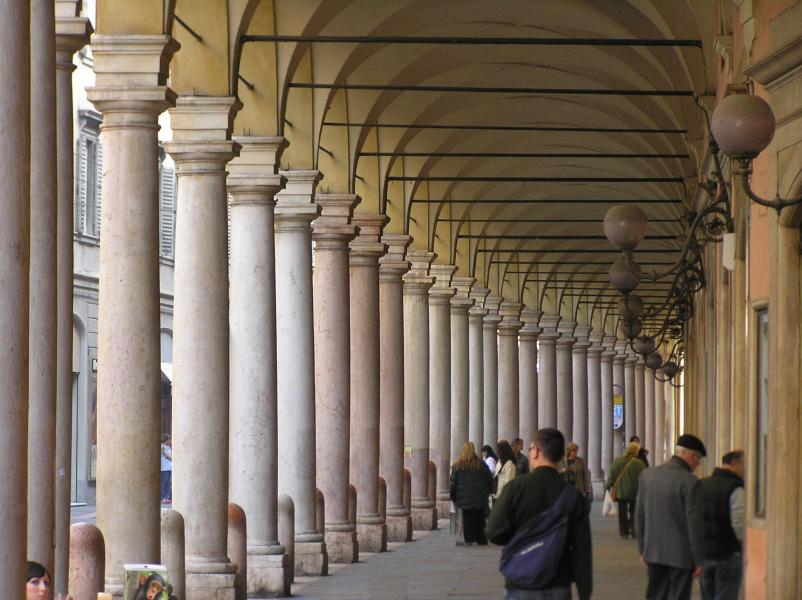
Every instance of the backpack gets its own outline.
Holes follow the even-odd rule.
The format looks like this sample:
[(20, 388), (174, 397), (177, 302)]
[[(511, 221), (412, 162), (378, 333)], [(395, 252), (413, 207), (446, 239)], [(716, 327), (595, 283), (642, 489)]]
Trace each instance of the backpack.
[(568, 533), (568, 519), (567, 510), (577, 499), (579, 494), (575, 487), (566, 484), (558, 499), (547, 509), (521, 527), (503, 549), (499, 568), (508, 583), (525, 588), (536, 589), (547, 587), (555, 578), (563, 555)]

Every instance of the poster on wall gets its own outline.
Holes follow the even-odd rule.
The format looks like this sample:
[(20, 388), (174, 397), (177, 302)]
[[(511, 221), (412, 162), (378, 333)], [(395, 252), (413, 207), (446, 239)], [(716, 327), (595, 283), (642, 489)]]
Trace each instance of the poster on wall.
[(616, 393), (613, 397), (613, 429), (621, 429), (624, 423), (624, 396)]
[(123, 596), (123, 600), (174, 600), (176, 596), (172, 594), (172, 589), (168, 581), (167, 569), (164, 565), (142, 564), (124, 564), (125, 584)]

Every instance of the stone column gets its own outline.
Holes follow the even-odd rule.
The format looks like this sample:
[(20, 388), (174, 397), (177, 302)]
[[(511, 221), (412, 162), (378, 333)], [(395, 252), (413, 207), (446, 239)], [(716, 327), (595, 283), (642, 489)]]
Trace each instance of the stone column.
[(430, 359), (429, 386), (430, 408), (430, 459), (435, 462), (437, 469), (437, 500), (438, 514), (444, 518), (449, 514), (449, 486), (451, 426), (450, 422), (451, 402), (450, 392), (451, 382), (451, 353), (450, 302), (456, 292), (450, 282), (457, 267), (449, 265), (431, 265), (429, 274), (434, 277), (434, 284), (429, 291), (429, 321)]
[(404, 334), (402, 278), (409, 268), (409, 262), (403, 258), (411, 239), (409, 235), (387, 234), (381, 238), (387, 247), (387, 252), (379, 261), (379, 311), (380, 333), (379, 337), (380, 385), (380, 472), (387, 485), (387, 498), (386, 516), (388, 540), (395, 542), (411, 541), (412, 537), (412, 523), (409, 508), (405, 505), (403, 497), (404, 447)]
[[(474, 283), (475, 279), (471, 277), (453, 277), (452, 282), (456, 290), (456, 295), (450, 301), (451, 355), (451, 449), (450, 463), (456, 461), (459, 457), (463, 444), (469, 440), (469, 359), (469, 309), (474, 305), (474, 299), (469, 297), (470, 290)], [(477, 454), (481, 448), (476, 448)]]
[(604, 336), (602, 341), (603, 349), (600, 361), (601, 372), (600, 376), (601, 396), (601, 456), (602, 480), (606, 477), (614, 456), (613, 404), (614, 388), (614, 361), (616, 354), (614, 347), (616, 338), (612, 336)]
[(27, 469), (29, 279), (30, 253), (30, 174), (31, 126), (30, 27), (30, 6), (27, 1), (3, 4), (3, 16), (0, 20), (0, 48), (3, 64), (4, 85), (0, 89), (2, 108), (0, 112), (0, 175), (4, 184), (2, 199), (3, 217), (0, 221), (0, 270), (4, 282), (0, 289), (0, 332), (3, 342), (0, 358), (0, 381), (3, 391), (0, 402), (3, 418), (0, 422), (0, 466), (4, 484), (0, 487), (0, 535), (3, 541), (0, 551), (0, 573), (7, 596), (15, 598), (25, 598), (26, 580), (24, 566), (26, 559)]
[(413, 527), (419, 530), (431, 530), (437, 528), (437, 511), (434, 502), (430, 499), (428, 489), (428, 466), (430, 449), (429, 432), (429, 291), (434, 280), (428, 274), (430, 264), (435, 257), (434, 253), (412, 250), (406, 254), (412, 268), (403, 276), (404, 352), (404, 404), (405, 452), (408, 452), (411, 476), (411, 504)]
[(636, 389), (637, 389), (635, 368), (637, 360), (635, 354), (627, 353), (624, 365), (624, 399), (625, 403), (624, 416), (625, 420), (623, 445), (627, 445), (632, 435), (637, 435), (636, 409)]
[(534, 439), (534, 435), (538, 429), (538, 337), (541, 332), (538, 322), (541, 314), (537, 309), (524, 308), (521, 317), (524, 325), (519, 334), (519, 434), (527, 449), (529, 443)]
[(594, 331), (589, 334), (590, 345), (587, 351), (587, 376), (588, 436), (587, 447), (584, 451), (587, 458), (587, 463), (591, 473), (591, 479), (594, 485), (594, 489), (599, 489), (603, 471), (602, 462), (602, 433), (603, 423), (602, 416), (603, 412), (601, 378), (601, 366), (602, 354), (604, 349), (602, 345), (603, 333)]
[(499, 314), (502, 318), (498, 331), (498, 418), (499, 438), (508, 440), (511, 444), (519, 435), (519, 360), (518, 333), (523, 324), (520, 320), (520, 315), (523, 308), (522, 304), (504, 301), (499, 308)]
[(74, 53), (88, 43), (92, 28), (87, 18), (77, 16), (80, 4), (74, 0), (60, 1), (55, 2), (56, 10), (56, 92), (57, 102), (56, 159), (57, 179), (57, 279), (56, 402), (55, 515), (55, 565), (52, 571), (54, 598), (68, 593), (68, 581), (71, 486), (73, 362), (73, 276), (74, 180), (73, 94), (72, 79)]
[(561, 337), (556, 341), (557, 398), (557, 428), (565, 434), (566, 440), (572, 437), (574, 424), (573, 407), (573, 366), (572, 349), (576, 340), (572, 335), (577, 323), (570, 321), (561, 321), (558, 328)]
[(158, 216), (159, 204), (157, 116), (175, 101), (173, 92), (161, 84), (166, 78), (165, 68), (178, 45), (167, 35), (94, 35), (92, 41), (96, 87), (87, 89), (89, 100), (103, 113), (102, 138), (104, 147), (103, 190), (100, 259), (97, 407), (97, 525), (106, 539), (106, 591), (122, 596), (124, 562), (158, 562), (160, 551), (159, 461), (160, 433), (160, 295), (158, 261)]
[(249, 594), (258, 597), (290, 594), (290, 573), (285, 548), (278, 543), (277, 442), (275, 263), (274, 220), (275, 194), (284, 183), (276, 171), (276, 163), (286, 141), (281, 137), (241, 137), (234, 140), (241, 146), (240, 155), (228, 164), (227, 190), (230, 195), (230, 277), (229, 354), (230, 370), (229, 393), (229, 500), (241, 506), (247, 515), (247, 580)]
[(234, 598), (236, 566), (227, 558), (228, 505), (229, 293), (228, 284), (226, 163), (239, 152), (239, 146), (229, 139), (231, 122), (239, 104), (234, 97), (180, 96), (170, 114), (174, 140), (164, 146), (175, 161), (177, 178), (175, 269), (174, 338), (173, 361), (176, 375), (173, 387), (173, 439), (175, 448), (173, 479), (175, 509), (185, 518), (186, 578), (188, 598)]
[(624, 397), (624, 422), (616, 429), (614, 429), (613, 437), (614, 441), (613, 448), (613, 457), (618, 456), (622, 451), (625, 445), (624, 437), (626, 432), (625, 426), (626, 422), (626, 378), (625, 374), (626, 370), (625, 363), (627, 359), (626, 349), (628, 344), (624, 341), (615, 339), (613, 343), (615, 352), (613, 359), (613, 397), (619, 395)]
[(655, 379), (653, 369), (645, 368), (645, 392), (644, 396), (645, 406), (645, 424), (644, 428), (646, 449), (650, 450), (652, 459), (653, 460), (656, 453), (655, 424)]
[(498, 314), (498, 309), (502, 299), (496, 296), (486, 296), (485, 305), (488, 314), (483, 318), (483, 365), (484, 377), (483, 400), (483, 423), (485, 443), (495, 448), (499, 439), (498, 424), (498, 341), (497, 336), (499, 323), (502, 319)]
[(556, 354), (556, 342), (560, 335), (557, 331), (560, 316), (541, 315), (539, 322), (542, 331), (538, 339), (539, 343), (538, 390), (538, 428), (557, 428), (557, 377)]
[(321, 210), (320, 216), (312, 223), (312, 239), (315, 245), (313, 280), (316, 440), (317, 486), (323, 494), (325, 501), (325, 539), (329, 560), (333, 563), (349, 563), (358, 561), (358, 549), (355, 525), (348, 518), (350, 419), (350, 339), (349, 242), (355, 237), (356, 228), (350, 221), (355, 205), (360, 201), (357, 196), (349, 194), (318, 194), (314, 198)]
[(309, 452), (316, 448), (315, 413), (315, 375), (313, 325), (311, 221), (317, 217), (319, 208), (313, 200), (315, 188), (320, 178), (319, 171), (281, 171), (287, 182), (285, 188), (276, 194), (277, 204), (275, 210), (277, 373), (278, 431), (278, 491), (291, 497), (294, 505), (294, 556), (295, 574), (321, 575), (328, 573), (328, 559), (323, 535), (316, 528), (316, 460), (310, 460)]
[(580, 446), (580, 454), (588, 458), (589, 446), (588, 447), (589, 411), (588, 376), (588, 349), (590, 345), (589, 337), (592, 327), (578, 325), (574, 332), (576, 340), (572, 350), (572, 387), (573, 409), (573, 430), (572, 434), (573, 440)]
[(652, 450), (652, 457), (654, 465), (659, 465), (663, 463), (665, 459), (666, 437), (666, 417), (665, 384), (663, 380), (665, 376), (662, 370), (656, 370), (655, 389), (654, 431), (654, 437), (655, 441)]
[(483, 323), (487, 310), (484, 306), (485, 299), (490, 289), (474, 286), (469, 296), (476, 302), (469, 310), (469, 329), (468, 333), (469, 359), (469, 438), (474, 444), (478, 453), (485, 443), (484, 430), (484, 366), (483, 343)]
[(56, 402), (57, 276), (57, 187), (56, 160), (56, 82), (55, 19), (53, 2), (32, 2), (30, 16), (30, 86), (30, 112), (35, 118), (31, 119), (30, 156), (30, 211), (29, 352), (30, 360), (28, 376), (29, 400), (28, 423), (28, 498), (27, 559), (42, 563), (52, 574), (54, 566), (54, 511)]
[(387, 550), (387, 527), (379, 504), (380, 416), (380, 389), (379, 258), (384, 254), (386, 246), (381, 241), (382, 230), (387, 220), (386, 215), (356, 215), (351, 222), (358, 227), (359, 235), (350, 245), (350, 282), (351, 372), (350, 379), (351, 403), (350, 478), (357, 490), (357, 508), (356, 525), (359, 550), (367, 552), (382, 552)]
[(635, 433), (641, 440), (641, 444), (645, 445), (648, 441), (645, 430), (645, 364), (642, 357), (639, 354), (635, 366)]

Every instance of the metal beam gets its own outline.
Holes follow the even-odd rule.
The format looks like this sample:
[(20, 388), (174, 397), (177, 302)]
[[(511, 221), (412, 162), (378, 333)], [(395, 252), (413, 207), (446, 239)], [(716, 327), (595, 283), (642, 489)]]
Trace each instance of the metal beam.
[[(613, 262), (585, 261), (551, 261), (535, 260), (525, 261), (512, 260), (492, 259), (489, 264), (518, 265), (516, 266), (533, 264), (538, 265), (559, 265), (582, 266), (611, 265)], [(657, 261), (638, 261), (639, 266), (670, 266), (674, 264), (673, 262)]]
[[(452, 223), (465, 223), (469, 224), (476, 223), (490, 223), (497, 224), (506, 223), (510, 224), (527, 223), (573, 223), (580, 224), (603, 223), (604, 218), (594, 219), (560, 219), (556, 218), (552, 219), (547, 218), (539, 219), (521, 218), (523, 219), (469, 218), (465, 219), (455, 218), (447, 218), (437, 217), (436, 221)], [(665, 223), (680, 224), (678, 219), (649, 218), (648, 223)]]
[(680, 177), (546, 177), (524, 176), (454, 176), (402, 175), (385, 177), (387, 181), (428, 181), (441, 182), (456, 181), (479, 182), (518, 182), (541, 183), (553, 182), (558, 183), (684, 183), (684, 178)]
[(388, 128), (446, 130), (495, 131), (542, 132), (583, 133), (605, 133), (648, 134), (686, 134), (688, 130), (679, 128), (620, 128), (561, 126), (511, 125), (475, 124), (443, 124), (363, 123), (328, 121), (324, 121), (323, 125), (331, 126), (361, 128), (365, 127)]
[[(456, 238), (473, 239), (500, 239), (523, 240), (533, 241), (544, 240), (607, 240), (608, 238), (604, 235), (593, 235), (585, 234), (569, 235), (571, 234), (555, 235), (546, 234), (540, 235), (515, 235), (493, 234), (459, 234)], [(673, 241), (679, 238), (675, 235), (648, 235), (643, 239), (650, 240), (669, 240)]]
[(422, 199), (412, 198), (409, 203), (440, 204), (473, 204), (477, 205), (486, 204), (682, 204), (683, 200), (677, 198), (661, 199), (657, 198), (651, 199), (568, 199), (561, 198), (557, 199), (454, 199), (450, 198), (442, 199)]
[[(551, 253), (572, 254), (620, 254), (621, 250), (608, 248), (602, 249), (555, 249), (551, 248), (547, 249), (514, 249), (506, 248), (494, 249), (476, 249), (475, 251), (479, 253), (492, 253), (531, 254)], [(665, 249), (639, 249), (632, 251), (636, 254), (647, 253), (662, 253), (679, 251), (679, 249), (675, 250)]]
[(625, 89), (587, 88), (548, 88), (488, 86), (455, 86), (412, 84), (371, 84), (349, 83), (320, 83), (290, 82), (287, 87), (302, 89), (316, 89), (370, 91), (421, 92), (450, 93), (486, 93), (540, 95), (579, 95), (624, 96), (694, 97), (696, 93), (692, 90), (647, 90)]
[(687, 153), (600, 153), (548, 153), (526, 152), (510, 152), (506, 153), (488, 152), (375, 152), (360, 151), (359, 156), (376, 157), (406, 157), (457, 158), (555, 158), (590, 159), (691, 159)]
[(701, 39), (642, 39), (620, 38), (567, 38), (547, 37), (543, 38), (523, 37), (427, 36), (377, 36), (355, 35), (279, 35), (261, 34), (259, 35), (241, 35), (241, 43), (258, 42), (291, 43), (330, 43), (353, 44), (379, 44), (383, 45), (398, 44), (441, 45), (485, 45), (518, 46), (589, 46), (608, 47), (612, 46), (625, 47), (689, 47), (702, 48)]

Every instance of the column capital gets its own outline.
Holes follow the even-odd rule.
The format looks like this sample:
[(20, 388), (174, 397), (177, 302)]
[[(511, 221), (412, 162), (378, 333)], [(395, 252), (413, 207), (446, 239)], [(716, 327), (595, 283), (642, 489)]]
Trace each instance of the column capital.
[(231, 159), (239, 153), (239, 145), (228, 138), (234, 114), (242, 106), (235, 97), (181, 96), (177, 98), (175, 107), (170, 109), (171, 125), (174, 140), (165, 144), (165, 150), (175, 159), (178, 177), (189, 173), (198, 174), (220, 172)]
[(486, 295), (484, 302), (484, 306), (487, 312), (483, 319), (483, 327), (486, 329), (491, 329), (496, 331), (499, 323), (502, 319), (502, 317), (498, 315), (498, 309), (503, 299), (501, 297), (490, 295)]
[(262, 197), (262, 202), (268, 202), (275, 205), (274, 196), (286, 182), (285, 178), (277, 174), (276, 169), (282, 151), (288, 144), (285, 138), (278, 136), (238, 136), (231, 139), (240, 146), (239, 155), (230, 161), (228, 165), (227, 188), (229, 192), (242, 197), (233, 198), (231, 204), (247, 204), (260, 203), (258, 199)]
[(452, 311), (458, 312), (463, 311), (466, 313), (475, 304), (475, 300), (471, 297), (470, 293), (471, 289), (475, 282), (475, 278), (471, 277), (452, 277), (452, 284), (456, 290), (456, 295), (451, 299), (450, 303), (452, 307)]
[(576, 322), (567, 320), (561, 320), (557, 327), (557, 331), (560, 335), (560, 338), (556, 342), (558, 347), (573, 347), (573, 346), (577, 339), (572, 336), (576, 327)]
[(544, 334), (550, 335), (556, 333), (558, 325), (561, 319), (560, 316), (551, 315), (542, 313), (539, 319), (539, 324)]
[(625, 361), (624, 361), (626, 366), (630, 366), (635, 367), (637, 362), (637, 356), (627, 351), (625, 355)]
[(55, 31), (56, 37), (57, 69), (64, 69), (72, 71), (75, 67), (72, 61), (73, 54), (89, 43), (90, 37), (93, 32), (92, 26), (88, 18), (79, 16), (79, 3), (75, 0), (55, 0)]
[(488, 311), (485, 307), (485, 299), (490, 291), (488, 288), (482, 287), (474, 284), (468, 296), (474, 300), (474, 305), (469, 310), (469, 315), (480, 318), (485, 316)]
[(605, 350), (603, 343), (604, 336), (603, 333), (594, 329), (589, 334), (588, 338), (590, 345), (588, 349), (589, 355), (601, 355)]
[(380, 257), (385, 253), (386, 245), (381, 241), (382, 231), (389, 219), (382, 214), (363, 215), (355, 215), (350, 222), (357, 227), (358, 233), (356, 238), (350, 244), (350, 266), (376, 266)]
[[(95, 34), (90, 37), (96, 78), (95, 86), (87, 88), (87, 97), (104, 115), (104, 127), (123, 126), (156, 126), (152, 120), (175, 102), (176, 94), (166, 85), (169, 63), (179, 45), (170, 35), (103, 35)], [(131, 115), (145, 115), (144, 119), (135, 119)]]
[(542, 332), (539, 322), (542, 312), (540, 310), (524, 307), (521, 313), (521, 319), (524, 324), (520, 332), (520, 339), (523, 341), (536, 341)]
[(429, 270), (429, 274), (434, 277), (434, 285), (429, 289), (430, 303), (435, 304), (448, 304), (455, 293), (455, 289), (451, 285), (452, 278), (458, 267), (451, 265), (440, 265), (432, 264)]
[(504, 300), (499, 308), (497, 313), (503, 318), (499, 324), (499, 335), (517, 335), (523, 324), (520, 319), (521, 312), (524, 306), (523, 304)]
[(427, 295), (435, 279), (428, 274), (431, 263), (436, 258), (436, 254), (432, 252), (417, 250), (407, 250), (406, 257), (410, 264), (410, 270), (402, 276), (403, 284), (403, 295)]
[(627, 358), (627, 342), (616, 338), (616, 340), (614, 343), (614, 347), (616, 354), (616, 360), (623, 360)]
[(604, 335), (602, 339), (602, 348), (603, 346), (602, 360), (606, 360), (611, 361), (616, 355), (615, 345), (617, 340), (616, 336), (610, 336)]
[(345, 249), (347, 245), (357, 234), (357, 229), (351, 221), (354, 208), (362, 200), (354, 194), (327, 194), (317, 193), (314, 197), (315, 202), (320, 208), (320, 214), (312, 223), (312, 238), (315, 242), (317, 249), (329, 248), (338, 249)]
[(278, 173), (286, 179), (285, 187), (276, 194), (275, 218), (277, 231), (291, 230), (299, 227), (304, 228), (320, 214), (320, 208), (314, 201), (315, 188), (322, 178), (322, 174), (316, 170), (287, 170)]
[(640, 371), (644, 371), (645, 367), (645, 363), (642, 356), (638, 354), (638, 355), (635, 356), (635, 369)]
[(412, 240), (411, 236), (398, 234), (386, 234), (382, 236), (381, 240), (386, 246), (386, 253), (379, 260), (379, 275), (380, 281), (389, 281), (394, 282), (399, 280), (410, 268), (410, 263), (404, 256), (407, 248)]

